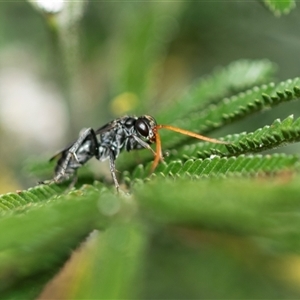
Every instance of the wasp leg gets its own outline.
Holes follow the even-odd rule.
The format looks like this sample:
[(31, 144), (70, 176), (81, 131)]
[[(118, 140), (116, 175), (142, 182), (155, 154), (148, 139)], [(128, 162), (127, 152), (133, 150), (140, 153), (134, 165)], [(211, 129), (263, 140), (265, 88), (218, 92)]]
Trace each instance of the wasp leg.
[[(91, 154), (92, 156), (97, 155), (98, 151), (98, 141), (96, 137), (96, 135), (93, 129), (89, 128), (89, 129), (85, 130), (82, 135), (80, 135), (78, 139), (67, 152), (67, 154), (55, 176), (52, 181), (53, 182), (58, 183), (65, 179), (66, 179), (72, 175), (75, 171), (77, 169), (83, 165), (87, 160), (91, 158), (92, 157), (88, 154), (86, 158), (83, 162), (78, 159), (77, 152), (84, 143), (88, 137), (89, 137), (93, 144), (90, 148)], [(76, 163), (72, 163), (72, 159), (74, 159)]]
[(66, 190), (70, 190), (74, 187), (78, 180), (78, 178), (77, 174), (75, 174), (72, 179), (71, 183), (68, 185), (68, 189)]
[(42, 181), (38, 181), (37, 184), (40, 185), (44, 185), (49, 184), (53, 182), (53, 180), (46, 180)]
[(114, 154), (112, 153), (114, 152), (110, 152), (109, 157), (109, 162), (110, 170), (117, 192), (119, 192), (119, 187), (120, 189), (119, 183), (116, 176), (115, 158)]
[(151, 146), (135, 135), (132, 135), (132, 136), (142, 147), (147, 149), (151, 151), (155, 156), (156, 154), (156, 153), (151, 147)]

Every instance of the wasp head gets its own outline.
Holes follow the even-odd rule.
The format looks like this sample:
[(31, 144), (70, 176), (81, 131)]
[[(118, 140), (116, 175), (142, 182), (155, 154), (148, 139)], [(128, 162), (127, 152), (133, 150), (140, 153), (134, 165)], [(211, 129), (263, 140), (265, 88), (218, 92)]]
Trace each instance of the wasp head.
[(154, 118), (148, 115), (143, 115), (145, 116), (138, 117), (135, 123), (135, 129), (138, 134), (143, 138), (151, 143), (154, 143), (156, 140), (156, 128), (157, 124)]

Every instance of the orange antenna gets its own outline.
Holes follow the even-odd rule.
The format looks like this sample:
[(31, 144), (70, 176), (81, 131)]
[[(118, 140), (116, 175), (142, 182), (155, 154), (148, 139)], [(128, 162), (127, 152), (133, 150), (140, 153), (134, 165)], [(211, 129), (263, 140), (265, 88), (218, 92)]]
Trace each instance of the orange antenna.
[(180, 133), (184, 135), (190, 136), (198, 139), (213, 143), (224, 144), (229, 144), (228, 142), (222, 141), (212, 138), (211, 138), (186, 130), (176, 127), (169, 125), (156, 125), (155, 129), (155, 133), (156, 151), (154, 160), (151, 168), (151, 172), (153, 172), (157, 166), (159, 162), (163, 160), (162, 149), (161, 140), (158, 131), (160, 129), (166, 129)]
[(176, 127), (169, 125), (157, 125), (156, 128), (159, 129), (165, 128), (166, 129), (181, 133), (182, 134), (190, 136), (195, 138), (213, 143), (224, 144), (228, 144), (228, 142), (222, 141), (204, 136), (199, 134)]

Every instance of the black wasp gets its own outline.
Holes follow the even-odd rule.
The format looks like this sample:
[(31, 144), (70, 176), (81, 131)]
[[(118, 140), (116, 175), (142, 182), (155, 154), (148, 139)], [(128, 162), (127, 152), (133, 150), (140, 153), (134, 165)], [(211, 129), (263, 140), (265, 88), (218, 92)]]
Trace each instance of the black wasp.
[[(153, 117), (147, 115), (138, 117), (134, 116), (125, 116), (114, 120), (96, 130), (89, 128), (84, 131), (75, 142), (65, 148), (50, 159), (51, 160), (59, 157), (55, 170), (55, 177), (46, 183), (54, 182), (59, 183), (75, 175), (78, 168), (85, 164), (89, 160), (94, 157), (100, 161), (109, 160), (110, 170), (116, 189), (119, 190), (119, 184), (116, 176), (115, 161), (122, 150), (131, 151), (146, 148), (153, 152), (155, 156), (152, 167), (153, 172), (159, 162), (163, 158), (162, 153), (161, 142), (158, 130), (163, 128), (181, 133), (199, 139), (215, 143), (227, 144), (225, 142), (210, 138), (182, 129), (169, 125), (158, 125)], [(149, 146), (156, 142), (156, 152)]]

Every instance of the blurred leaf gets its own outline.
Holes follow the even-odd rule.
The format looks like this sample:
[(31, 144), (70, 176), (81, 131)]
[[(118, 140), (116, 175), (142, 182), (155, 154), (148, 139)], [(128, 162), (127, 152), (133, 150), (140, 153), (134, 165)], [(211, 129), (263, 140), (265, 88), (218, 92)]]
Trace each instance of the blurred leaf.
[(54, 269), (49, 272), (41, 273), (40, 273), (25, 280), (22, 280), (22, 283), (19, 283), (17, 288), (13, 286), (11, 288), (1, 292), (1, 297), (2, 299), (11, 300), (16, 300), (21, 299), (19, 300), (30, 299), (37, 299), (38, 296), (41, 292), (45, 285), (52, 277), (54, 272), (58, 271), (59, 267), (55, 268), (54, 266)]
[(54, 162), (49, 162), (49, 157), (40, 157), (42, 158), (33, 157), (31, 158), (28, 158), (23, 164), (23, 172), (32, 176), (39, 178), (39, 180), (42, 180), (42, 178), (53, 175), (53, 172), (55, 164)]
[[(102, 210), (97, 209), (98, 202), (111, 197), (107, 193), (99, 195), (99, 190), (92, 187), (87, 187), (80, 190), (72, 192), (69, 195), (61, 196), (50, 201), (28, 204), (27, 212), (21, 214), (13, 211), (2, 215), (0, 219), (0, 255), (0, 277), (1, 279), (0, 290), (4, 290), (10, 287), (20, 280), (34, 275), (40, 272), (52, 269), (62, 263), (68, 256), (71, 249), (79, 244), (84, 237), (88, 235), (91, 230), (104, 226), (106, 223), (107, 216), (101, 215)], [(36, 190), (31, 193), (36, 195)]]
[[(300, 221), (298, 214), (299, 207), (298, 186), (298, 176), (293, 180), (283, 174), (276, 179), (271, 180), (260, 178), (253, 180), (246, 179), (208, 180), (201, 180), (193, 181), (186, 179), (171, 180), (158, 178), (145, 185), (140, 184), (135, 187), (135, 193), (139, 203), (145, 215), (154, 220), (167, 223), (198, 226), (220, 231), (242, 234), (253, 234), (257, 236), (274, 239), (287, 233), (300, 235), (297, 225)], [(277, 251), (285, 248), (290, 251), (300, 252), (300, 240), (297, 239), (297, 247), (293, 248), (296, 242), (293, 238), (280, 245)], [(269, 246), (275, 246), (275, 240), (270, 242)]]
[[(123, 10), (117, 9), (117, 17), (115, 17), (115, 27), (118, 31), (113, 42), (113, 54), (116, 48), (119, 50), (119, 55), (112, 58), (114, 63), (110, 66), (113, 78), (112, 92), (115, 97), (112, 101), (112, 110), (119, 115), (129, 111), (142, 112), (149, 110), (150, 99), (155, 96), (153, 86), (159, 82), (160, 74), (159, 70), (165, 55), (166, 47), (172, 40), (173, 35), (177, 27), (176, 17), (181, 12), (180, 8), (185, 4), (181, 3), (175, 3), (171, 6), (163, 3), (158, 4), (154, 2), (140, 3), (123, 2), (122, 4)], [(120, 97), (127, 102), (117, 110), (115, 103)], [(120, 27), (123, 31), (120, 37)], [(130, 97), (122, 97), (125, 95), (130, 95)]]
[(299, 293), (285, 285), (277, 279), (275, 274), (281, 272), (280, 265), (270, 271), (268, 268), (269, 264), (277, 264), (276, 257), (270, 257), (250, 238), (245, 238), (239, 235), (220, 233), (203, 229), (175, 227), (170, 226), (165, 229), (158, 228), (156, 235), (153, 239), (146, 267), (147, 272), (145, 282), (145, 287), (142, 299), (281, 299), (298, 298)]
[[(138, 224), (125, 222), (119, 223), (117, 222), (104, 232), (97, 235), (96, 239), (93, 243), (93, 249), (87, 253), (85, 260), (86, 267), (82, 270), (81, 264), (77, 265), (81, 270), (76, 270), (77, 277), (73, 278), (71, 284), (73, 287), (70, 292), (65, 297), (71, 299), (81, 299), (85, 298), (94, 299), (129, 299), (136, 298), (140, 292), (141, 278), (138, 276), (142, 268), (144, 256), (144, 250), (146, 238), (142, 223)], [(80, 285), (75, 284), (79, 281), (81, 281)]]
[(283, 14), (288, 14), (292, 9), (296, 7), (296, 2), (293, 0), (263, 0), (263, 1), (268, 8), (275, 14), (273, 15), (279, 16)]

